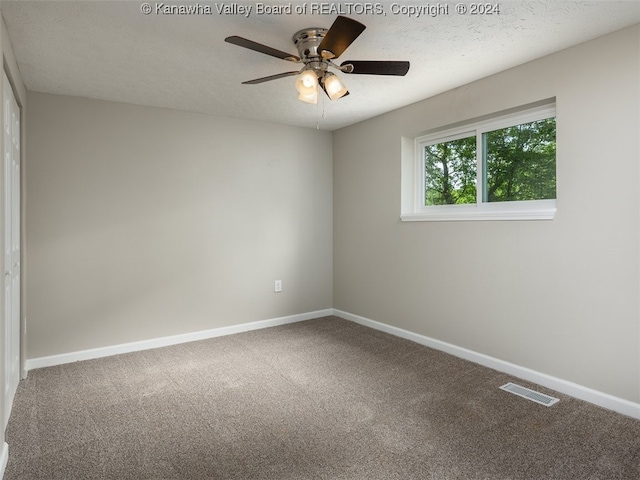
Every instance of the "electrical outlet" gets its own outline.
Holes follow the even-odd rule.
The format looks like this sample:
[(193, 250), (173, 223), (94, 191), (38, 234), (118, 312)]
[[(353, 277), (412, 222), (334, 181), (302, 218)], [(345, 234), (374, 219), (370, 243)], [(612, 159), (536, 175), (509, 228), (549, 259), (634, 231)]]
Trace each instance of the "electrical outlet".
[(282, 292), (282, 280), (275, 280), (274, 287), (274, 291), (275, 293), (279, 293)]

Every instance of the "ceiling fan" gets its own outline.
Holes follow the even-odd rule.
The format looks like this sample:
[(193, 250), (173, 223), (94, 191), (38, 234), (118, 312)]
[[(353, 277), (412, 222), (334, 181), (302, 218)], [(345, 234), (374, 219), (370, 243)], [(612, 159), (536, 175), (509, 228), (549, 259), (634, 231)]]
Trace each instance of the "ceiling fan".
[(299, 75), (295, 85), (299, 95), (299, 99), (308, 103), (317, 103), (319, 87), (323, 90), (331, 100), (335, 100), (349, 94), (347, 88), (337, 75), (329, 70), (329, 68), (348, 74), (384, 75), (403, 76), (408, 72), (410, 64), (408, 61), (374, 61), (362, 60), (346, 61), (339, 65), (334, 62), (366, 28), (361, 22), (339, 15), (329, 29), (316, 27), (303, 29), (294, 34), (292, 39), (298, 51), (298, 56), (290, 54), (239, 36), (232, 36), (225, 38), (226, 42), (294, 63), (303, 63), (301, 70), (286, 72), (243, 82), (243, 84), (253, 85), (294, 75)]

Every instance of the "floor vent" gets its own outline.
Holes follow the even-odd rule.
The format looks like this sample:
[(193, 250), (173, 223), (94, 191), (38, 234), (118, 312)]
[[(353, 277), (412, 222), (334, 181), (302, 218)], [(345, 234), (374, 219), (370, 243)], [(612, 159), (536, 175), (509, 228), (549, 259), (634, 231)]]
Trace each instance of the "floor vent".
[(510, 382), (500, 387), (501, 389), (514, 394), (530, 400), (545, 406), (551, 406), (559, 401), (559, 399), (545, 394), (540, 393), (535, 391), (518, 385)]

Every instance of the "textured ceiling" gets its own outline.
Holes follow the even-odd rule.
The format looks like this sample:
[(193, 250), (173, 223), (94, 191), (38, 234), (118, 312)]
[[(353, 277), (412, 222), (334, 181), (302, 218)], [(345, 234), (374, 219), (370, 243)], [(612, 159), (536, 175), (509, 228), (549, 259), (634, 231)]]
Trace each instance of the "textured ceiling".
[[(500, 14), (458, 15), (455, 2), (430, 2), (431, 7), (448, 5), (448, 14), (412, 16), (391, 10), (430, 4), (412, 1), (380, 2), (381, 13), (359, 15), (347, 10), (376, 3), (323, 2), (328, 14), (296, 14), (294, 8), (321, 6), (321, 2), (242, 2), (125, 0), (58, 1), (2, 0), (0, 5), (13, 45), (23, 79), (29, 90), (153, 106), (333, 130), (415, 102), (469, 82), (602, 35), (640, 22), (640, 1), (500, 1)], [(298, 102), (294, 76), (256, 85), (241, 85), (242, 81), (298, 69), (296, 65), (223, 42), (226, 36), (239, 35), (281, 50), (297, 53), (290, 36), (306, 27), (329, 27), (337, 15), (337, 10), (364, 23), (368, 27), (339, 60), (410, 60), (411, 68), (406, 77), (393, 77), (340, 74), (352, 94), (337, 101), (324, 100), (316, 106)], [(155, 11), (161, 5), (189, 5), (201, 9), (201, 15), (165, 15)], [(258, 14), (257, 5), (292, 5), (292, 14)], [(217, 12), (219, 7), (252, 6), (250, 16)], [(149, 1), (153, 12), (147, 16), (140, 11), (144, 1)]]

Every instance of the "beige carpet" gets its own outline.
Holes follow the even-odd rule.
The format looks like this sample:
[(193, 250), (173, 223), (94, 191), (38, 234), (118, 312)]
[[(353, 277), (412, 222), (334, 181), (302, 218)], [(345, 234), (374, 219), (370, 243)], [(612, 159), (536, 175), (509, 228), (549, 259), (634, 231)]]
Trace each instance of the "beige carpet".
[[(320, 319), (192, 343), (31, 371), (27, 380), (20, 383), (7, 433), (10, 454), (5, 480), (129, 479), (133, 480), (262, 479), (390, 480), (395, 479), (640, 479), (640, 422), (405, 340), (334, 317)], [(545, 407), (498, 389), (509, 380), (561, 398), (553, 407)]]

